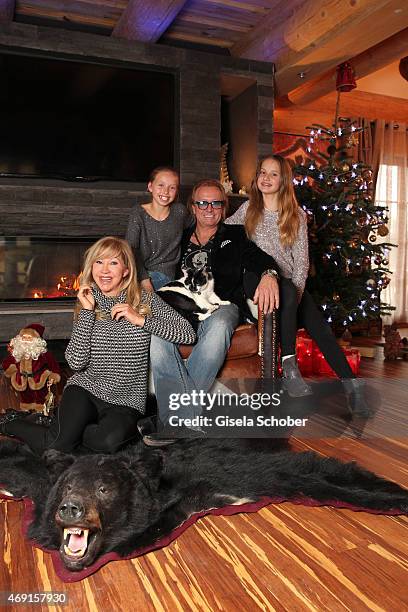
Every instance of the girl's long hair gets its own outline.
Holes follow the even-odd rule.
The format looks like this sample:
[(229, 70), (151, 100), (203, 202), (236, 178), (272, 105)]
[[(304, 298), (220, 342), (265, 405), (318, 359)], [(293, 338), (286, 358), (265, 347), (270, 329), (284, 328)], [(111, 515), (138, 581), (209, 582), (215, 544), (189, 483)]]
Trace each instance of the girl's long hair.
[(279, 155), (269, 155), (260, 159), (257, 164), (256, 173), (251, 185), (249, 201), (249, 205), (246, 213), (245, 226), (246, 232), (249, 238), (253, 238), (256, 228), (263, 218), (264, 210), (263, 196), (257, 185), (258, 178), (264, 161), (269, 160), (274, 160), (279, 164), (281, 175), (281, 182), (278, 194), (278, 224), (281, 243), (285, 246), (291, 246), (294, 242), (298, 234), (300, 222), (299, 215), (299, 206), (294, 191), (292, 170), (288, 160)]
[(85, 286), (91, 286), (94, 282), (92, 271), (93, 264), (100, 258), (115, 257), (120, 258), (129, 272), (123, 279), (119, 289), (121, 292), (127, 290), (126, 302), (134, 308), (139, 314), (146, 315), (150, 315), (151, 311), (150, 306), (141, 302), (141, 290), (137, 278), (137, 274), (135, 260), (130, 246), (128, 242), (122, 238), (111, 236), (107, 236), (99, 240), (90, 247), (85, 253), (83, 269), (80, 278), (80, 287)]

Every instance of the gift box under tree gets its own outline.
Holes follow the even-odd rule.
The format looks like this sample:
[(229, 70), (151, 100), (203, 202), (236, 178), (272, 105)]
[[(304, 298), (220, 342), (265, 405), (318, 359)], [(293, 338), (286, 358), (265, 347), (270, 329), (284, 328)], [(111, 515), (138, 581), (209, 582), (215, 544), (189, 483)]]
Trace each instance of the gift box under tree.
[[(316, 343), (310, 338), (304, 328), (297, 333), (296, 351), (299, 368), (303, 376), (317, 375), (326, 376), (335, 376), (334, 372), (330, 367)], [(358, 350), (345, 347), (341, 347), (350, 366), (354, 375), (358, 375), (359, 371), (361, 358)]]

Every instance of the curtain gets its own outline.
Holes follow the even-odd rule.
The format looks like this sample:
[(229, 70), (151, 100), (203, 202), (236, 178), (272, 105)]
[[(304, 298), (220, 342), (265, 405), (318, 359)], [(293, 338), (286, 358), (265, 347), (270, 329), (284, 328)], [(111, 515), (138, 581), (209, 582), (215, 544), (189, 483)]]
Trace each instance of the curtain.
[(389, 263), (388, 267), (392, 272), (390, 285), (381, 293), (381, 299), (396, 307), (391, 316), (391, 321), (398, 322), (408, 322), (408, 188), (408, 162), (407, 158), (408, 144), (407, 124), (393, 125), (393, 121), (387, 125), (384, 120), (377, 120), (375, 130), (375, 141), (374, 148), (379, 160), (375, 199), (377, 204), (386, 205), (389, 209), (389, 234), (383, 241), (397, 244), (399, 248), (391, 248), (389, 255)]
[(374, 152), (373, 147), (373, 127), (370, 120), (360, 117), (356, 119), (356, 123), (357, 127), (363, 128), (363, 132), (359, 133), (358, 143), (356, 149), (357, 149), (355, 157), (357, 160), (362, 162), (373, 167), (374, 175), (376, 174), (376, 170), (373, 163), (374, 162), (373, 155)]

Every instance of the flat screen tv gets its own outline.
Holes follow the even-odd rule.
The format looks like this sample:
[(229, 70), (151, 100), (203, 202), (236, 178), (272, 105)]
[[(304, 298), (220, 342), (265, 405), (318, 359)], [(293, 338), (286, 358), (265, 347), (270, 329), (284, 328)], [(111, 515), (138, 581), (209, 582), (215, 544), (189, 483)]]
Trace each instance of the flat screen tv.
[(127, 65), (108, 65), (5, 53), (0, 53), (0, 113), (1, 121), (0, 152), (0, 176), (55, 178), (77, 181), (99, 180), (145, 182), (151, 170), (157, 165), (177, 165), (174, 154), (176, 125), (175, 100), (175, 74), (143, 69)]

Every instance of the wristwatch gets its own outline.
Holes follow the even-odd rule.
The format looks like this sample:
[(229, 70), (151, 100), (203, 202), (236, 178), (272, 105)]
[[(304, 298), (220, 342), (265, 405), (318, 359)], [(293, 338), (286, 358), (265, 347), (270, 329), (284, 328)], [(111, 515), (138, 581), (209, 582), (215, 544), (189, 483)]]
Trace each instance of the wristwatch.
[(277, 271), (273, 269), (267, 269), (262, 273), (261, 278), (267, 275), (268, 276), (270, 276), (276, 278), (276, 280), (279, 280), (279, 275)]

